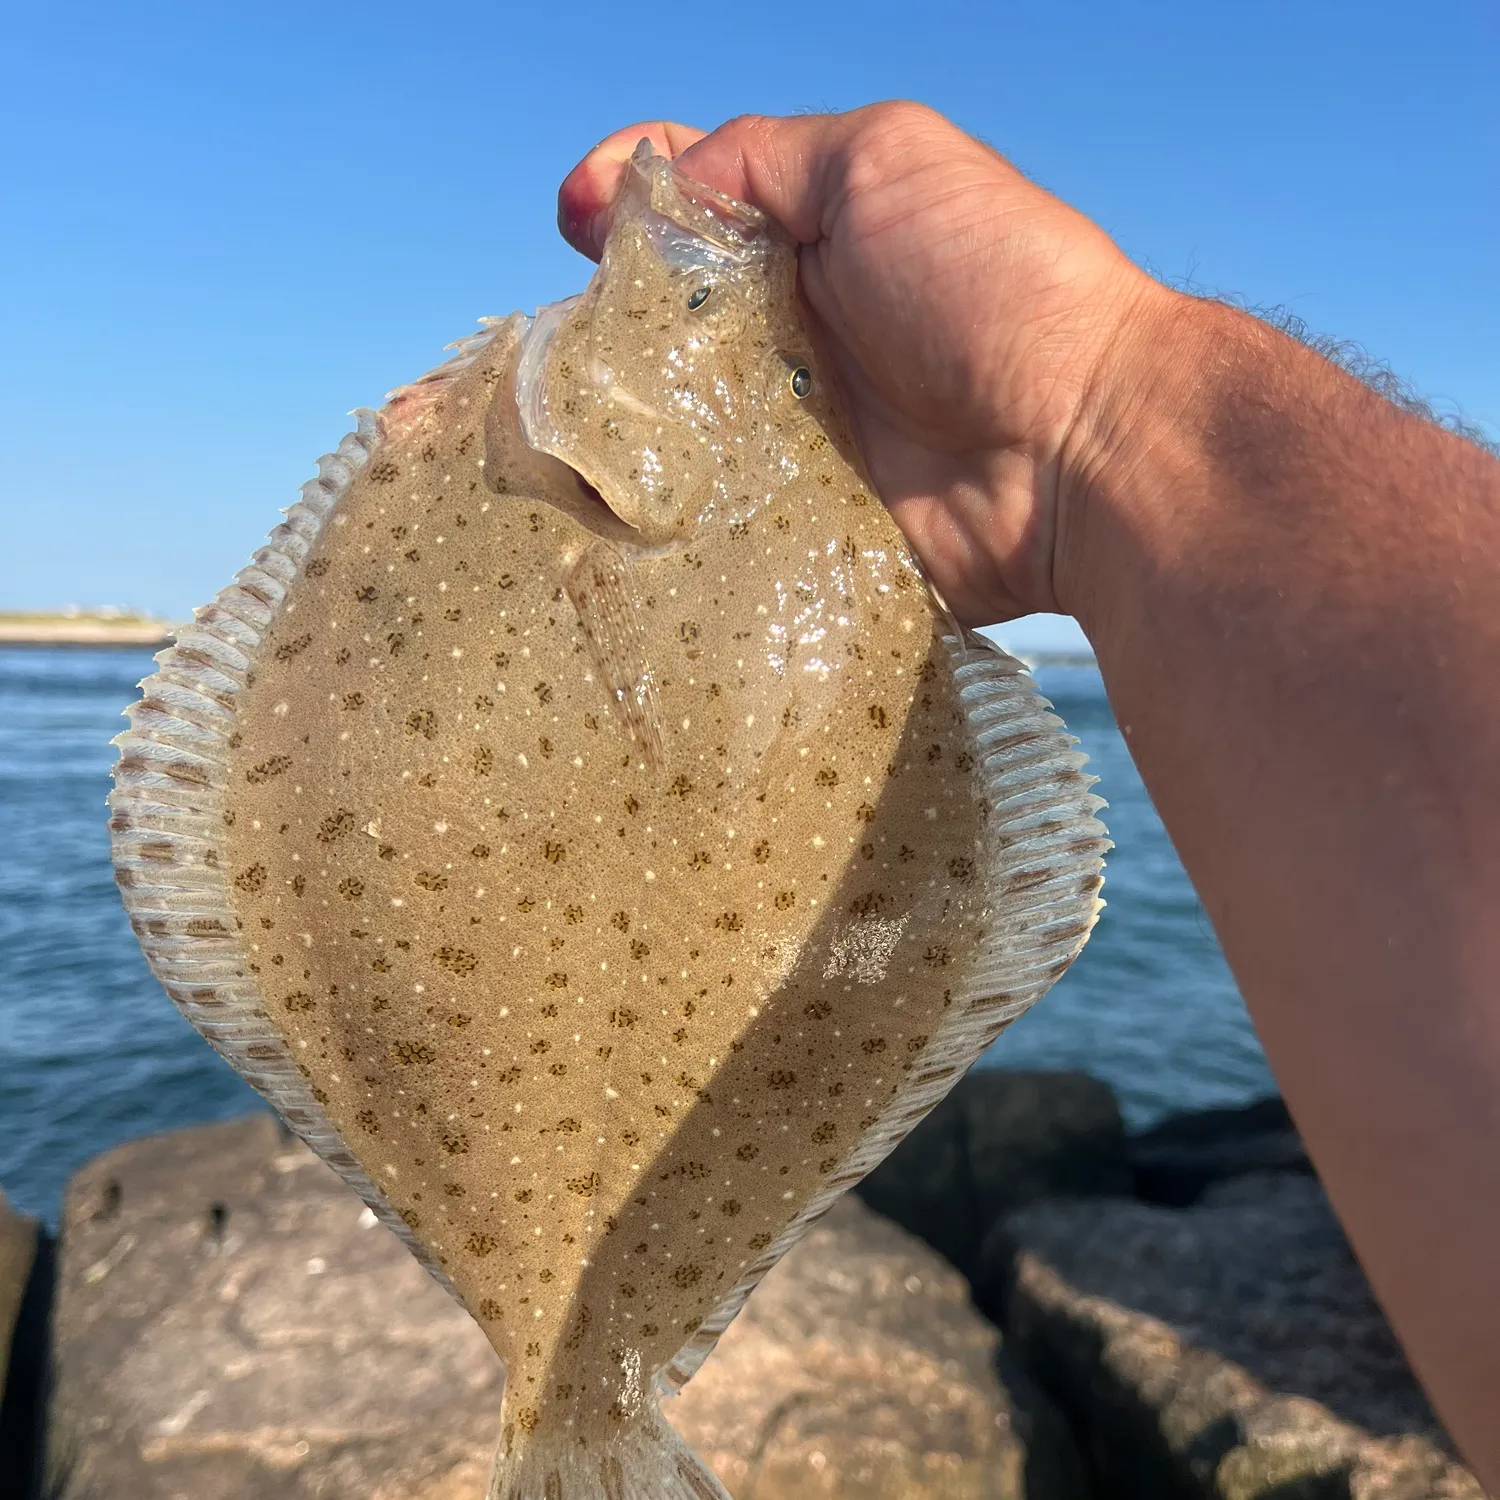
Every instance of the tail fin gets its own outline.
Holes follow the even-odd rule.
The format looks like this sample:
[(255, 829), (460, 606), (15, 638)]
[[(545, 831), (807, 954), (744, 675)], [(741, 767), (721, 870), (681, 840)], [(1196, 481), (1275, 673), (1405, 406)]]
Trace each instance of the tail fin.
[(720, 1483), (656, 1410), (654, 1399), (642, 1410), (626, 1418), (613, 1432), (591, 1435), (569, 1428), (521, 1434), (507, 1421), (487, 1493), (487, 1500), (730, 1500)]

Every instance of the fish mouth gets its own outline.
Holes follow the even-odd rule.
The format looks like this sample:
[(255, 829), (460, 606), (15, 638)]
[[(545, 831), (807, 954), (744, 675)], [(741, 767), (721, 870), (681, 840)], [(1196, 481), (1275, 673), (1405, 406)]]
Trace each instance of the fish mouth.
[(560, 326), (583, 299), (582, 293), (542, 307), (524, 323), (514, 370), (514, 397), (523, 440), (535, 453), (555, 460), (568, 471), (577, 490), (577, 506), (567, 506), (569, 513), (591, 530), (619, 539), (634, 535), (634, 528), (621, 518), (594, 483), (546, 435), (549, 425), (545, 402), (543, 375), (548, 355)]
[[(593, 339), (592, 322), (615, 258), (617, 233), (629, 224), (644, 238), (652, 255), (674, 275), (739, 273), (765, 255), (779, 232), (770, 218), (757, 209), (696, 182), (643, 140), (634, 152), (613, 210), (614, 223), (599, 266), (585, 293), (539, 308), (521, 333), (515, 364), (514, 394), (522, 439), (533, 451), (559, 461), (571, 471), (590, 509), (607, 512), (637, 541), (652, 547), (679, 539), (687, 522), (682, 512), (666, 513), (666, 499), (654, 511), (649, 498), (628, 491), (621, 479), (588, 457), (585, 445), (550, 408), (549, 389), (553, 352), (559, 331), (580, 318), (589, 325), (568, 337), (569, 357), (580, 369), (563, 368), (569, 382), (580, 380), (607, 408), (654, 425), (659, 432), (677, 420), (621, 380), (602, 351), (610, 344)], [(563, 400), (562, 411), (571, 414), (571, 402)]]
[(618, 521), (602, 494), (582, 473), (575, 469), (572, 471), (578, 490), (585, 504), (592, 508), (600, 520), (609, 516)]

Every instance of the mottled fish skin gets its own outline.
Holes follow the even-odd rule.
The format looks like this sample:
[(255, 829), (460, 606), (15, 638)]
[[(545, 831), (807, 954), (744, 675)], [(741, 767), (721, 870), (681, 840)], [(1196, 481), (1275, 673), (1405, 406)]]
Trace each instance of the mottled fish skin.
[[(706, 1494), (713, 1481), (656, 1424), (651, 1377), (686, 1378), (753, 1284), (816, 1213), (892, 1147), (997, 1031), (1065, 969), (1094, 920), (1104, 839), (1076, 752), (1009, 661), (956, 636), (863, 473), (796, 313), (794, 250), (772, 225), (640, 156), (599, 274), (583, 297), (531, 325), (509, 319), (438, 376), (398, 393), (258, 634), (234, 693), (204, 817), (230, 917), (213, 941), (259, 1008), (216, 1042), (259, 1087), (258, 1067), (281, 1079), (280, 1108), (306, 1088), (299, 1127), (405, 1230), (481, 1323), (510, 1372), (494, 1495), (569, 1494)], [(115, 812), (128, 903), (151, 821), (125, 798)], [(157, 936), (191, 967), (193, 934), (168, 922)]]

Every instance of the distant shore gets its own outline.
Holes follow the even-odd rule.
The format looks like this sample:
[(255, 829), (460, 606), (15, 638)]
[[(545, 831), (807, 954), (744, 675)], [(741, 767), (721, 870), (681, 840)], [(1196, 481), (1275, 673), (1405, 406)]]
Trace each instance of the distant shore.
[(0, 613), (0, 647), (138, 647), (168, 645), (179, 625), (152, 617), (127, 614), (80, 614)]

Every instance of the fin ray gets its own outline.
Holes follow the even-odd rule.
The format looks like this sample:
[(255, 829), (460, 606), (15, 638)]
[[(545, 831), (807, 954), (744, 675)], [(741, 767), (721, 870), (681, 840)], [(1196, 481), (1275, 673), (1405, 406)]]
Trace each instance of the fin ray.
[(614, 547), (602, 540), (589, 546), (570, 570), (564, 587), (578, 614), (593, 662), (616, 714), (653, 769), (661, 767), (665, 758), (661, 726), (661, 712), (653, 673), (645, 651), (645, 633), (638, 618), (634, 592), (630, 584), (628, 560)]

